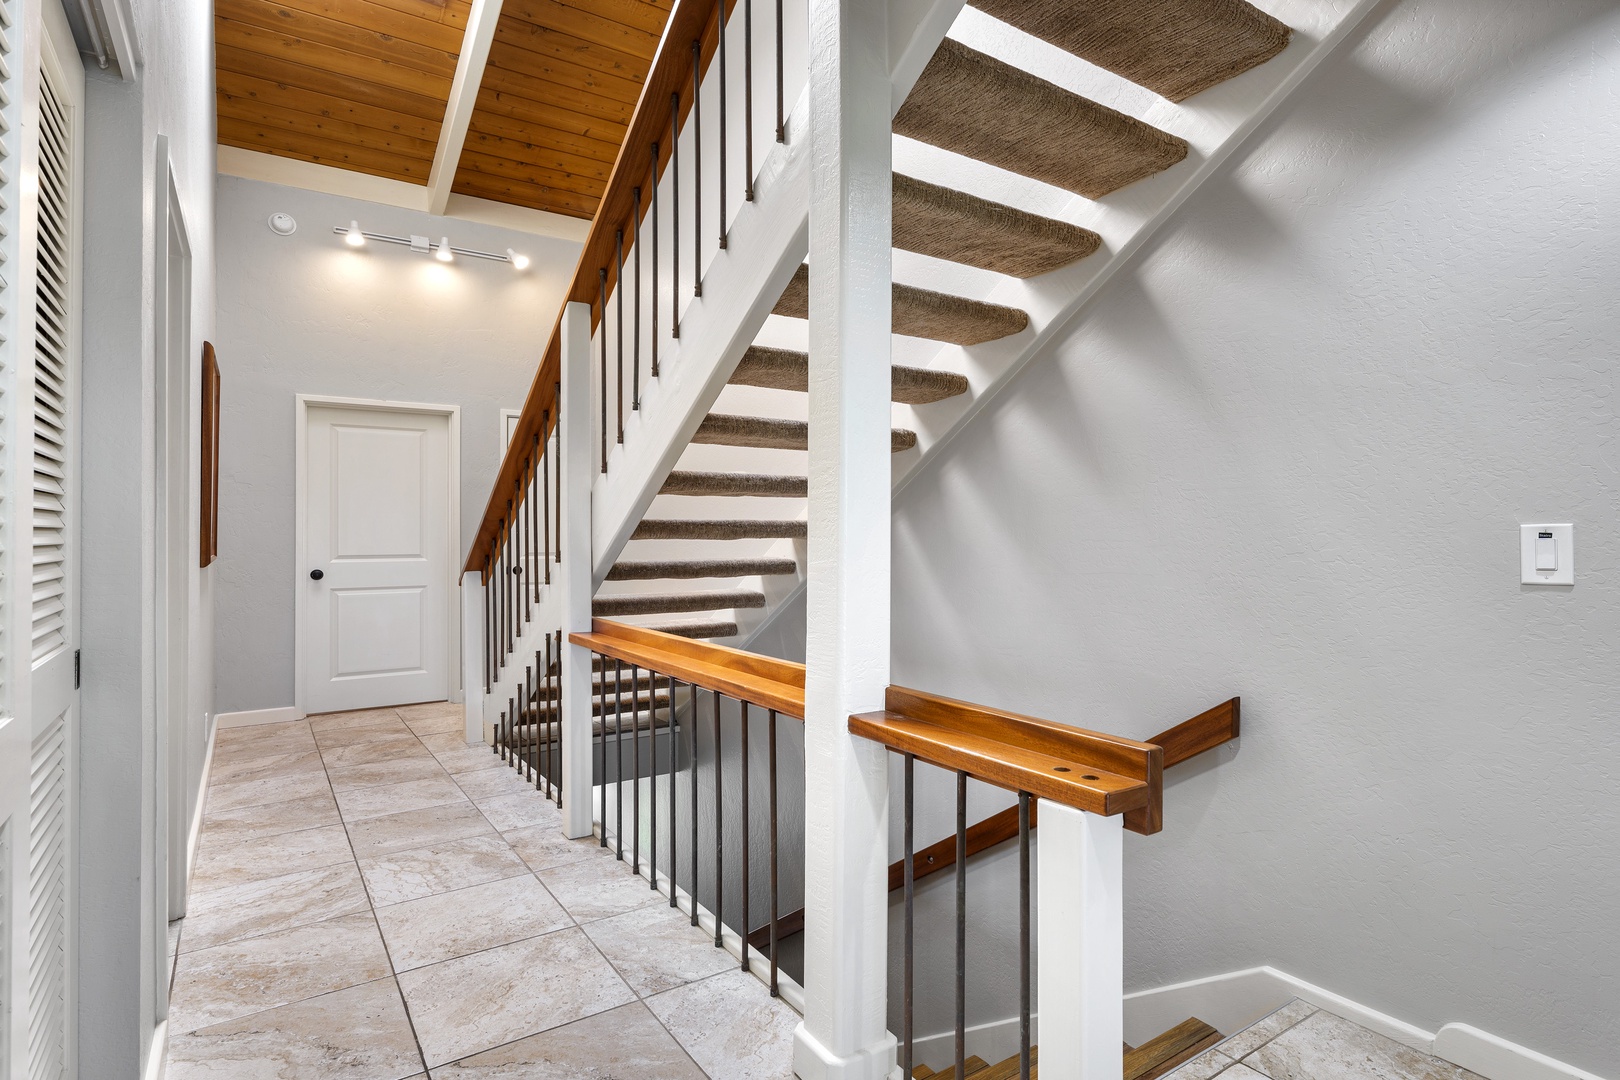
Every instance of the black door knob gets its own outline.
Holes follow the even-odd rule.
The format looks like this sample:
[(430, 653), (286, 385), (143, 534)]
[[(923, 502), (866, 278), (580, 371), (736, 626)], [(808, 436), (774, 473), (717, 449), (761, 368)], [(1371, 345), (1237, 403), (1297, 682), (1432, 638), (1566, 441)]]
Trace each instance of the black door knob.
[(318, 581), (324, 579), (324, 572), (319, 568), (311, 570), (310, 575), (310, 579)]

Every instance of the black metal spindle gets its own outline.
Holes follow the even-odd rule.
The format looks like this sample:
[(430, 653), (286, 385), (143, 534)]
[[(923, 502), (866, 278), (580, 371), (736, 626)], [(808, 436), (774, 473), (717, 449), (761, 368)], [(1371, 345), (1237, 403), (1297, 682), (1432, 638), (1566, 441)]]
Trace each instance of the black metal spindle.
[(741, 971), (750, 971), (748, 934), (750, 929), (750, 901), (749, 790), (749, 702), (739, 700), (740, 713), (741, 803), (741, 913), (739, 934), (742, 944)]
[(957, 785), (956, 871), (955, 960), (955, 1080), (965, 1080), (965, 946), (966, 900), (967, 772), (957, 771)]
[(516, 707), (516, 701), (514, 697), (509, 697), (508, 709), (503, 716), (503, 732), (502, 736), (503, 750), (502, 760), (511, 763), (513, 758), (512, 737)]
[(617, 442), (622, 444), (624, 440), (624, 378), (625, 372), (623, 343), (624, 333), (624, 270), (623, 247), (624, 233), (622, 228), (616, 231), (616, 275), (615, 279), (617, 376), (616, 380), (617, 416)]
[(641, 187), (633, 188), (633, 216), (634, 282), (632, 351), (632, 411), (638, 411), (640, 406), (639, 393), (642, 295), (641, 282), (642, 278), (641, 263)]
[(723, 812), (722, 785), (723, 763), (721, 721), (722, 717), (722, 696), (717, 692), (713, 692), (714, 786), (715, 830), (715, 879), (716, 887), (714, 944), (717, 949), (723, 947)]
[(769, 766), (768, 775), (770, 848), (769, 862), (770, 896), (769, 928), (770, 994), (773, 998), (779, 996), (778, 921), (778, 805), (777, 782), (777, 712), (770, 709), (768, 729)]
[(1030, 816), (1030, 794), (1020, 791), (1018, 796), (1019, 820), (1019, 874), (1020, 886), (1019, 909), (1020, 995), (1020, 1080), (1031, 1080), (1031, 997)]
[(553, 634), (548, 632), (546, 640), (546, 675), (547, 719), (545, 789), (549, 798), (556, 792), (553, 776), (557, 763), (561, 735), (560, 686), (558, 667), (561, 656), (561, 633), (556, 633), (556, 654), (554, 658), (552, 644)]
[(632, 728), (632, 749), (634, 786), (632, 790), (632, 867), (633, 873), (639, 874), (639, 842), (640, 828), (639, 799), (641, 774), (640, 765), (640, 707), (639, 666), (632, 664), (631, 669)]
[(903, 867), (904, 911), (904, 953), (901, 1058), (902, 1075), (910, 1080), (914, 1072), (914, 976), (915, 972), (914, 781), (915, 757), (907, 752), (903, 755), (904, 769), (903, 831), (904, 837)]
[(670, 693), (669, 720), (670, 725), (669, 744), (669, 802), (668, 813), (670, 833), (669, 856), (669, 871), (670, 883), (669, 906), (678, 910), (677, 894), (678, 888), (678, 841), (676, 807), (677, 803), (676, 782), (678, 751), (678, 718), (676, 700), (676, 680), (670, 677)]
[(672, 186), (672, 202), (674, 209), (672, 220), (672, 281), (671, 336), (677, 340), (680, 335), (679, 278), (679, 240), (680, 236), (679, 223), (680, 212), (678, 155), (679, 139), (679, 92), (672, 92), (670, 116), (671, 122), (671, 153), (670, 170)]
[(532, 749), (531, 721), (534, 714), (533, 710), (535, 691), (533, 679), (535, 666), (525, 665), (520, 704), (521, 722), (517, 733), (518, 771), (520, 775), (526, 778), (531, 775), (529, 768), (529, 755)]
[(605, 657), (600, 654), (593, 653), (593, 668), (599, 676), (595, 683), (593, 710), (599, 709), (593, 720), (596, 741), (600, 747), (601, 766), (599, 792), (600, 847), (607, 848), (607, 802), (606, 787), (607, 781), (606, 692), (607, 686)]
[(784, 78), (784, 53), (783, 0), (776, 0), (776, 17), (775, 21), (776, 39), (776, 142), (785, 143)]
[[(542, 492), (543, 478), (546, 474), (545, 447), (541, 434), (537, 432), (533, 441), (534, 471), (530, 478), (531, 535), (535, 538), (531, 546), (532, 564), (540, 564), (541, 549), (549, 540), (549, 530), (542, 530)], [(530, 589), (535, 601), (539, 602), (542, 582), (549, 583), (548, 567), (536, 565), (530, 581)], [(545, 430), (546, 421), (543, 414), (541, 433)]]
[(559, 382), (554, 383), (554, 400), (558, 402), (558, 425), (553, 429), (552, 442), (555, 452), (550, 455), (553, 459), (554, 479), (552, 494), (555, 504), (552, 519), (555, 532), (554, 536), (553, 553), (555, 561), (560, 564), (562, 560), (562, 495), (560, 443), (561, 395)]
[(701, 185), (702, 169), (700, 65), (701, 51), (699, 40), (693, 40), (691, 47), (693, 60), (692, 69), (694, 99), (692, 108), (694, 193), (693, 262), (693, 295), (698, 298), (702, 296)]
[(659, 677), (656, 671), (649, 669), (649, 772), (650, 783), (649, 802), (649, 884), (653, 891), (657, 891), (657, 844), (658, 834), (657, 811), (658, 768), (656, 751), (658, 712), (657, 701), (658, 681)]
[(752, 0), (744, 0), (744, 45), (745, 115), (744, 119), (745, 135), (745, 201), (752, 202), (754, 198), (753, 140), (752, 47)]
[[(548, 774), (548, 788), (556, 804), (560, 807), (562, 798), (561, 767), (564, 739), (562, 719), (563, 696), (560, 669), (564, 652), (562, 631), (560, 629), (554, 633), (556, 643), (554, 664), (552, 670), (553, 688), (552, 703), (554, 748), (550, 753), (550, 770)], [(554, 772), (555, 778), (550, 777)]]
[[(533, 502), (525, 494), (521, 495), (518, 510), (518, 540), (519, 552), (517, 565), (514, 569), (518, 590), (522, 597), (523, 626), (526, 626), (532, 619), (532, 601), (528, 584), (523, 577), (523, 571), (529, 564), (529, 549), (533, 536), (533, 529), (528, 525)], [(529, 474), (531, 462), (526, 460), (523, 469), (525, 477)], [(520, 487), (527, 488), (526, 480)]]
[[(550, 411), (543, 411), (542, 430), (548, 432), (545, 442), (546, 450), (542, 454), (540, 463), (542, 483), (541, 510), (543, 518), (544, 552), (544, 583), (549, 585), (551, 581), (552, 531), (550, 477)], [(541, 578), (537, 574), (537, 586)]]
[(599, 268), (600, 340), (601, 392), (601, 472), (607, 473), (608, 415), (608, 379), (606, 325), (607, 306), (606, 301), (606, 268)]
[(690, 886), (690, 925), (699, 926), (697, 893), (699, 886), (699, 834), (698, 811), (698, 719), (699, 687), (693, 682), (690, 686), (691, 693), (690, 756), (691, 770), (690, 801), (691, 865), (692, 872)]
[(659, 377), (658, 350), (659, 265), (658, 251), (659, 247), (659, 187), (658, 183), (659, 143), (655, 141), (651, 143), (651, 158), (650, 179), (652, 196), (651, 203), (651, 224), (652, 246), (651, 253), (652, 275), (652, 301), (650, 311), (650, 377), (655, 378)]
[(622, 863), (623, 849), (623, 828), (624, 804), (622, 782), (622, 708), (623, 704), (622, 661), (614, 658), (614, 779), (616, 798), (616, 835), (615, 839), (616, 857)]
[(728, 206), (727, 201), (727, 138), (728, 134), (727, 107), (726, 20), (727, 0), (716, 0), (718, 15), (718, 106), (719, 206), (718, 223), (719, 227), (718, 248), (725, 251), (727, 245)]
[(493, 598), (491, 594), (492, 564), (492, 555), (486, 555), (483, 577), (484, 595), (484, 625), (485, 679), (484, 692), (487, 696), (492, 691), (494, 650), (493, 631)]
[(543, 696), (543, 707), (537, 701), (536, 716), (536, 767), (534, 778), (536, 789), (549, 795), (550, 777), (550, 746), (553, 729), (552, 720), (553, 699), (551, 677), (551, 654), (552, 636), (549, 631), (544, 634), (544, 651), (536, 651), (536, 662), (541, 674), (538, 693)]

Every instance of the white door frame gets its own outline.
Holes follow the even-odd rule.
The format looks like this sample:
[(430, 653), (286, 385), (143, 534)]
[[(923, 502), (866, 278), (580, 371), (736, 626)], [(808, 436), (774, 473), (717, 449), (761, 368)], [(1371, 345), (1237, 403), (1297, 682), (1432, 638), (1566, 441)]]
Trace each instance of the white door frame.
[(296, 419), (295, 452), (295, 709), (300, 716), (306, 715), (306, 679), (308, 662), (303, 635), (307, 591), (300, 586), (307, 569), (307, 478), (309, 409), (313, 406), (446, 416), (448, 425), (447, 450), (447, 564), (443, 571), (446, 590), (445, 632), (447, 669), (447, 694), (452, 700), (459, 696), (460, 662), (460, 605), (456, 602), (460, 581), (460, 406), (297, 393), (295, 400)]

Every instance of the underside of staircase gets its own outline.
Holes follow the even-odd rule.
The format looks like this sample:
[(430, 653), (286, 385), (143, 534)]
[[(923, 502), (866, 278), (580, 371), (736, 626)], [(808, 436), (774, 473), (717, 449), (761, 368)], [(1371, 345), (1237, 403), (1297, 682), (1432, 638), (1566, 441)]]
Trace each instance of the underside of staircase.
[[(1168, 102), (1182, 102), (1268, 61), (1289, 45), (1290, 27), (1242, 0), (976, 0), (939, 44), (892, 120), (899, 160), (918, 157), (903, 148), (924, 147), (933, 176), (912, 176), (897, 167), (893, 177), (893, 237), (897, 271), (922, 264), (930, 287), (896, 280), (891, 301), (896, 358), (929, 357), (929, 365), (894, 363), (892, 385), (898, 414), (916, 419), (895, 424), (890, 445), (899, 463), (915, 463), (921, 430), (971, 396), (970, 361), (982, 347), (1033, 347), (1029, 310), (983, 297), (1001, 282), (1036, 282), (1108, 249), (1100, 232), (953, 186), (958, 172), (1045, 193), (1043, 205), (1062, 206), (1062, 198), (1100, 201), (1187, 161), (1189, 141), (957, 39), (1022, 39), (1069, 53), (1073, 66), (1096, 65)], [(807, 528), (808, 358), (805, 352), (811, 268), (801, 264), (669, 473), (599, 588), (593, 612), (686, 636), (739, 643), (801, 586)], [(990, 19), (999, 24), (991, 35), (973, 32)]]

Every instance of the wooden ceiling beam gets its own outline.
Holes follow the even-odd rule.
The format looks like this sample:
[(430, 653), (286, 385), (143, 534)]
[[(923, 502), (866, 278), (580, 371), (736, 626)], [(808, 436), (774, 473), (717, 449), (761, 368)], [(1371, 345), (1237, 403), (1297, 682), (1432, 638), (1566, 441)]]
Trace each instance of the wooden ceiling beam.
[(473, 0), (465, 37), (457, 64), (428, 183), (428, 211), (435, 215), (443, 215), (453, 188), (455, 178), (501, 14), (502, 0)]

